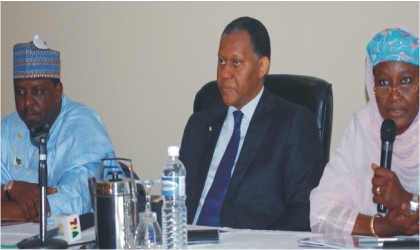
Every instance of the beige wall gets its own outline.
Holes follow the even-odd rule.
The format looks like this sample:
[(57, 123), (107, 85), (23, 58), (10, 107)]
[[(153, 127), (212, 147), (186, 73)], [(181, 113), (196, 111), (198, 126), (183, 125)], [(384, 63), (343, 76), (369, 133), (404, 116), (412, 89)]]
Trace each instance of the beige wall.
[(404, 25), (414, 30), (419, 30), (419, 2), (186, 2), (1, 2), (1, 119), (15, 110), (12, 85), (12, 48), (15, 43), (30, 41), (36, 33), (52, 48), (61, 51), (62, 79), (65, 94), (73, 100), (81, 102), (96, 110), (102, 118), (109, 132), (118, 156), (132, 158), (135, 169), (141, 177), (159, 178), (162, 165), (166, 159), (166, 149), (168, 145), (179, 145), (187, 119), (192, 114), (192, 105), (196, 91), (205, 83), (216, 78), (217, 53), (221, 32), (228, 23), (237, 17), (246, 15), (257, 18), (265, 24), (271, 37), (272, 55), (270, 73), (304, 74), (322, 78), (333, 84), (334, 102), (334, 118), (331, 150), (336, 148), (354, 111), (366, 104), (364, 84), (365, 64), (365, 45), (380, 30), (398, 25)]

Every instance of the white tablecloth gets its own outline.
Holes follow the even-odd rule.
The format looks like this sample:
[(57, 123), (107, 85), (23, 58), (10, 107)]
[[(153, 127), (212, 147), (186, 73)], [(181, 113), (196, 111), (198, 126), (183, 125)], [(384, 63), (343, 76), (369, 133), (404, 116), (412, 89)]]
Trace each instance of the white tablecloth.
[[(219, 243), (215, 244), (203, 244), (189, 245), (188, 249), (289, 249), (298, 248), (298, 240), (304, 238), (316, 235), (309, 232), (272, 231), (258, 230), (249, 230), (239, 229), (221, 228), (219, 235)], [(19, 225), (4, 227), (1, 228), (1, 245), (13, 245), (25, 238), (30, 237), (39, 233), (39, 224), (35, 223), (28, 223)], [(88, 241), (94, 239), (95, 235), (94, 226), (82, 232), (82, 239), (69, 244)], [(206, 227), (193, 227), (189, 226), (189, 230), (204, 228)], [(78, 248), (81, 246), (73, 247), (74, 248)], [(61, 236), (56, 237), (61, 239)]]
[(222, 228), (219, 232), (219, 244), (209, 244), (189, 245), (188, 249), (292, 249), (299, 248), (297, 240), (317, 235), (310, 232), (277, 231), (236, 229)]
[[(1, 245), (14, 245), (26, 238), (31, 237), (40, 233), (40, 228), (39, 223), (26, 223), (22, 224), (10, 226), (1, 227)], [(95, 234), (94, 227), (93, 227), (81, 232), (83, 233), (81, 234), (82, 238), (80, 240), (70, 243), (71, 244), (92, 240), (95, 238)], [(54, 228), (54, 226), (50, 226), (52, 227), (47, 227), (47, 230)], [(62, 236), (55, 237), (62, 239)], [(80, 247), (81, 246), (73, 247), (77, 249)]]

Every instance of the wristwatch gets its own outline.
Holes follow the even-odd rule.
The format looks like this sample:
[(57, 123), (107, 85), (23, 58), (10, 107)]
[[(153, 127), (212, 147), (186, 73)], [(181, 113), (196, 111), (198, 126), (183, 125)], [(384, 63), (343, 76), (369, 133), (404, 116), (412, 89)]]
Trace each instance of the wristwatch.
[(410, 202), (410, 214), (415, 214), (416, 212), (419, 208), (419, 195), (415, 194), (413, 194), (412, 200)]
[(12, 188), (14, 184), (14, 181), (13, 180), (9, 180), (5, 185), (4, 188), (4, 192), (6, 196), (9, 200), (13, 200), (12, 199), (9, 194), (9, 192)]

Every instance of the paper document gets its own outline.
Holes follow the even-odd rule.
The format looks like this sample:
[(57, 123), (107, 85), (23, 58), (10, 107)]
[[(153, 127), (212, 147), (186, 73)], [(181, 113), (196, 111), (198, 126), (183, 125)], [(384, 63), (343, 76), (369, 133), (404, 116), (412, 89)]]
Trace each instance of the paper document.
[(368, 236), (357, 236), (335, 235), (319, 235), (311, 237), (298, 240), (298, 245), (301, 247), (308, 247), (331, 248), (382, 248), (385, 241), (386, 242), (409, 241), (419, 241), (419, 235), (411, 236), (400, 236), (385, 238), (376, 237)]

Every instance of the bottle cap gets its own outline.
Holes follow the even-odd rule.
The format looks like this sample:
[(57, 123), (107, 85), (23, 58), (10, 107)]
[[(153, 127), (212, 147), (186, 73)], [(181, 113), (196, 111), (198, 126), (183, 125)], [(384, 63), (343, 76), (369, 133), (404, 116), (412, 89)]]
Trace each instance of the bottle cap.
[(177, 146), (169, 146), (168, 149), (168, 156), (179, 156), (179, 147)]

